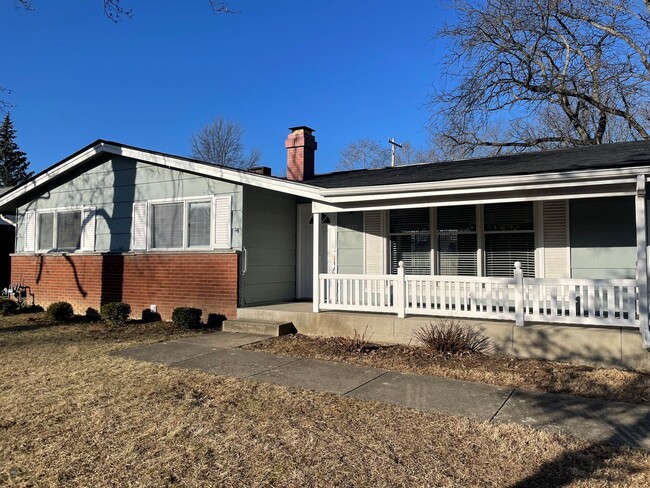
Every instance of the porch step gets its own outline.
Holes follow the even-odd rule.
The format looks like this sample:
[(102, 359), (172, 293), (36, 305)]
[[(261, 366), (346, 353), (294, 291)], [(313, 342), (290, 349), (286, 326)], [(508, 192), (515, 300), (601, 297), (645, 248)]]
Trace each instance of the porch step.
[(223, 322), (222, 330), (228, 332), (250, 333), (254, 334), (274, 336), (279, 336), (289, 334), (295, 331), (294, 325), (290, 322), (244, 319), (234, 319), (232, 320), (227, 320)]

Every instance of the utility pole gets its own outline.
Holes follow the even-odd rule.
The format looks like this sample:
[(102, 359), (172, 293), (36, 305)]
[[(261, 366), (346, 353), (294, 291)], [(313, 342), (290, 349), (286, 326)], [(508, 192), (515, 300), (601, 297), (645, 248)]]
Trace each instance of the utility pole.
[(395, 167), (395, 155), (396, 147), (402, 148), (402, 145), (396, 142), (394, 138), (389, 138), (388, 141), (391, 145), (391, 167)]

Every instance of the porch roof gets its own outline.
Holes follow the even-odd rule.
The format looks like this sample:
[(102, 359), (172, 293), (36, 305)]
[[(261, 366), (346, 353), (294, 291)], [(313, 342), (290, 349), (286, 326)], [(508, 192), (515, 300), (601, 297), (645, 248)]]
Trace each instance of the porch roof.
[(451, 161), (374, 169), (348, 171), (317, 175), (307, 181), (310, 185), (330, 189), (447, 181), (475, 178), (496, 177), (557, 173), (642, 166), (650, 165), (650, 140), (542, 151), (456, 161)]

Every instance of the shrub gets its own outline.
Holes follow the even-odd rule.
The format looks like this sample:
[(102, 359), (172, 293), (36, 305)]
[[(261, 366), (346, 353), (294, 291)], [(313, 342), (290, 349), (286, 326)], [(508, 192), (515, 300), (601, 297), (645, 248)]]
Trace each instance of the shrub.
[(459, 355), (470, 352), (485, 354), (492, 348), (492, 343), (482, 330), (478, 329), (471, 325), (464, 325), (459, 320), (450, 318), (441, 319), (422, 328), (414, 333), (415, 338), (419, 341), (426, 347), (436, 352), (449, 355)]
[(207, 318), (206, 325), (208, 329), (221, 329), (224, 321), (227, 319), (225, 315), (221, 314), (214, 313), (210, 313)]
[(112, 326), (123, 326), (127, 321), (131, 312), (131, 308), (129, 304), (121, 302), (113, 302), (102, 305), (100, 311), (101, 319)]
[(369, 344), (369, 342), (373, 335), (367, 336), (368, 327), (367, 325), (364, 331), (361, 335), (355, 328), (353, 337), (348, 337), (344, 339), (343, 343), (347, 351), (351, 353), (360, 353), (369, 352), (375, 348)]
[(143, 309), (141, 313), (141, 319), (143, 323), (155, 322), (160, 321), (162, 320), (160, 314), (156, 312), (153, 312), (149, 309)]
[(18, 308), (18, 304), (14, 301), (10, 299), (6, 298), (0, 298), (0, 315), (4, 316), (12, 314), (16, 312)]
[(61, 301), (50, 304), (47, 309), (47, 316), (51, 319), (55, 321), (65, 321), (71, 319), (73, 316), (73, 308), (71, 304), (65, 301)]
[(173, 310), (172, 315), (172, 322), (177, 326), (185, 328), (199, 328), (201, 325), (201, 320), (202, 310), (200, 309), (189, 307), (178, 307)]

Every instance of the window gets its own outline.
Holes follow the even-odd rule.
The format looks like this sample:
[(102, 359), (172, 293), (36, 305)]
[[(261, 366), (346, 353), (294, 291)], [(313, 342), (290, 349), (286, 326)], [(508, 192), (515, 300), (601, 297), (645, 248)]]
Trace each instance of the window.
[(170, 249), (183, 247), (183, 203), (172, 203), (170, 204), (160, 204), (152, 205), (153, 234), (152, 248)]
[(188, 231), (188, 247), (210, 247), (210, 202), (197, 202), (189, 204)]
[(535, 257), (534, 218), (533, 203), (513, 203), (484, 205), (485, 251), (486, 277), (509, 277), (513, 275), (514, 261), (521, 261), (524, 277), (535, 277)]
[(38, 227), (39, 231), (38, 246), (38, 250), (49, 250), (54, 249), (54, 213), (38, 213)]
[(399, 261), (404, 261), (405, 274), (416, 275), (426, 275), (431, 274), (431, 245), (430, 222), (430, 213), (428, 208), (416, 209), (390, 210), (390, 272), (396, 275)]
[(57, 249), (80, 249), (81, 229), (81, 211), (69, 211), (67, 212), (57, 212)]
[(439, 275), (466, 276), (477, 276), (477, 240), (476, 207), (470, 206), (446, 207), (437, 208), (437, 237), (438, 245), (437, 262)]
[(72, 251), (80, 249), (82, 228), (81, 210), (52, 210), (54, 211), (39, 212), (37, 220), (38, 249), (42, 251)]
[(151, 204), (151, 249), (159, 249), (209, 248), (211, 244), (211, 234), (212, 200), (208, 201), (192, 201)]

